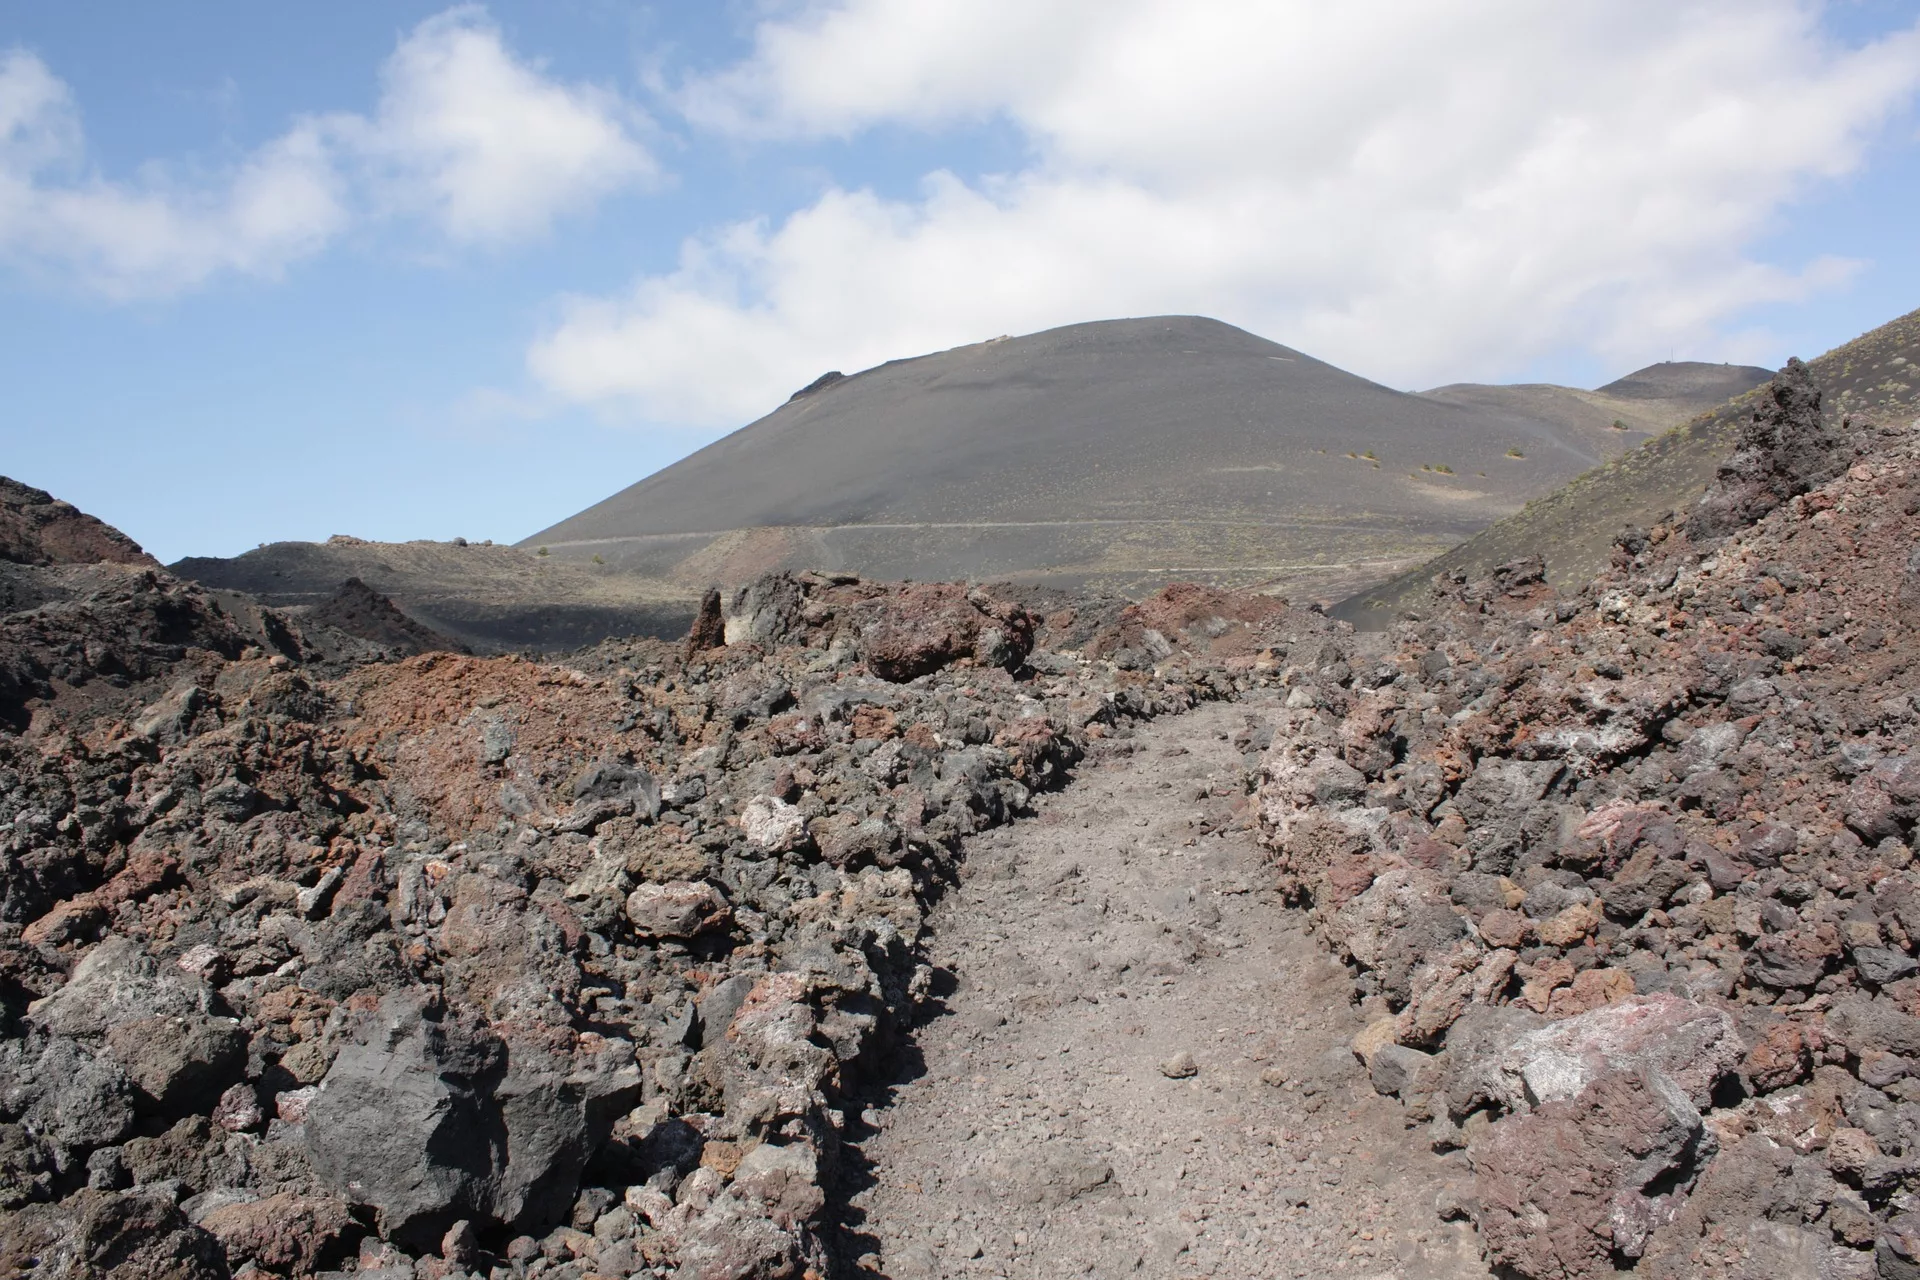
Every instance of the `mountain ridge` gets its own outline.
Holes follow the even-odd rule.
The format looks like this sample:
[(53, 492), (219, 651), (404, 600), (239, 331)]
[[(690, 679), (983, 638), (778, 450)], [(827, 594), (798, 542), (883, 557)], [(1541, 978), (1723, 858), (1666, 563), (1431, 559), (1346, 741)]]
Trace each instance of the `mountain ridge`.
[[(1365, 629), (1382, 629), (1401, 613), (1422, 607), (1433, 583), (1448, 575), (1481, 576), (1507, 561), (1534, 554), (1543, 558), (1549, 582), (1561, 588), (1576, 587), (1606, 567), (1615, 536), (1627, 525), (1650, 526), (1667, 512), (1683, 510), (1697, 500), (1733, 447), (1734, 438), (1760, 393), (1757, 387), (1658, 436), (1532, 502), (1431, 561), (1337, 603), (1330, 612)], [(1849, 340), (1807, 363), (1815, 382), (1825, 391), (1828, 414), (1900, 421), (1920, 412), (1920, 390), (1913, 371), (1920, 362), (1920, 309)]]
[(1530, 417), (1521, 397), (1483, 405), (1396, 391), (1297, 350), (1205, 317), (1173, 316), (1092, 322), (950, 349), (812, 383), (768, 415), (517, 544), (577, 562), (593, 556), (692, 588), (777, 567), (846, 570), (884, 578), (1002, 578), (1139, 592), (1175, 575), (1327, 599), (1428, 557), (1541, 492), (1670, 423), (1638, 406)]

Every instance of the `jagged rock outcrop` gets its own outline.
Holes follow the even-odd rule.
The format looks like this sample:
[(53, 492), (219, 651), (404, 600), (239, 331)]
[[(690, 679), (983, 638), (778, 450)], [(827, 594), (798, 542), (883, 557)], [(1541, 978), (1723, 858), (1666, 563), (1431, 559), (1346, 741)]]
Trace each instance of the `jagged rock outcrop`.
[(0, 475), (0, 561), (37, 566), (113, 563), (158, 568), (158, 563), (122, 532), (41, 490)]
[(1707, 492), (1688, 518), (1688, 531), (1697, 541), (1721, 537), (1747, 525), (1792, 498), (1834, 478), (1850, 461), (1848, 443), (1841, 432), (1831, 429), (1822, 411), (1822, 394), (1804, 363), (1792, 358), (1764, 390), (1760, 403), (1741, 427), (1733, 456), (1719, 468)]

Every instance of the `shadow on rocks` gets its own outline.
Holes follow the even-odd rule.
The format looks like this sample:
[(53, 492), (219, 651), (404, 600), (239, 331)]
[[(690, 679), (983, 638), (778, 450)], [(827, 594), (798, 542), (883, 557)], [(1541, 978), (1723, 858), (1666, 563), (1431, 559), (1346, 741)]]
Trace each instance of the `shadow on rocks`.
[[(884, 1274), (861, 1265), (861, 1259), (880, 1254), (881, 1240), (866, 1229), (866, 1212), (852, 1202), (877, 1184), (874, 1161), (863, 1151), (864, 1144), (881, 1133), (900, 1087), (927, 1075), (927, 1063), (917, 1042), (904, 1038), (879, 1070), (846, 1097), (849, 1107), (835, 1178), (828, 1191), (824, 1233), (836, 1276), (872, 1276)], [(954, 974), (943, 968), (935, 968), (929, 997), (917, 1010), (916, 1027), (951, 1013), (943, 998), (957, 989)]]

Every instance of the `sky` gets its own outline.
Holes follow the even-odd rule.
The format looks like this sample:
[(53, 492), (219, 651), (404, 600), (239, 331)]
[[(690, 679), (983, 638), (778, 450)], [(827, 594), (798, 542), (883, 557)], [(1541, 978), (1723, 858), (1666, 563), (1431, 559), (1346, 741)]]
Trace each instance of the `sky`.
[(582, 0), (494, 3), (0, 0), (0, 470), (109, 520), (165, 561), (291, 539), (525, 538), (774, 408), (819, 374), (1084, 320), (1169, 313), (1210, 314), (1402, 390), (1460, 381), (1549, 381), (1591, 386), (1662, 358), (1777, 364), (1824, 350), (1920, 305), (1920, 0), (752, 0), (651, 4)]

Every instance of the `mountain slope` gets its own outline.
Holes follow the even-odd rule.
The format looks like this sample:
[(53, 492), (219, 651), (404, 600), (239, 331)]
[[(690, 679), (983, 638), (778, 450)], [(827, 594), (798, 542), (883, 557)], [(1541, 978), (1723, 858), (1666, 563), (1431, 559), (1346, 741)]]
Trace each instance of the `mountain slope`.
[(569, 649), (613, 635), (680, 636), (694, 616), (698, 598), (651, 579), (603, 570), (589, 563), (574, 565), (495, 545), (433, 542), (379, 543), (338, 535), (324, 543), (277, 542), (233, 558), (191, 557), (169, 566), (171, 572), (215, 589), (243, 592), (275, 607), (325, 609), (347, 581), (356, 579), (432, 631), (484, 652), (524, 648)]
[[(1614, 536), (1627, 525), (1651, 525), (1661, 514), (1690, 506), (1731, 451), (1735, 434), (1753, 404), (1752, 391), (1701, 415), (1535, 501), (1430, 562), (1340, 603), (1331, 612), (1364, 628), (1383, 628), (1403, 611), (1421, 606), (1435, 578), (1461, 572), (1476, 578), (1499, 564), (1530, 554), (1544, 557), (1550, 583), (1578, 587), (1606, 565)], [(1809, 362), (1813, 377), (1826, 393), (1826, 412), (1886, 422), (1904, 421), (1920, 411), (1920, 310), (1883, 325)]]
[(1421, 392), (1421, 396), (1492, 416), (1504, 414), (1549, 424), (1599, 456), (1612, 456), (1747, 391), (1768, 380), (1772, 372), (1760, 367), (1682, 362), (1667, 362), (1646, 367), (1594, 391), (1548, 384), (1491, 385), (1458, 384)]
[(1087, 323), (890, 363), (851, 377), (823, 379), (768, 416), (521, 543), (576, 562), (597, 555), (613, 565), (699, 587), (780, 567), (847, 569), (878, 578), (1000, 578), (1132, 590), (1178, 576), (1334, 598), (1434, 554), (1664, 425), (1635, 409), (1629, 431), (1613, 430), (1614, 408), (1548, 419), (1515, 406), (1474, 403), (1467, 388), (1420, 397), (1395, 391), (1217, 321), (1194, 316)]

